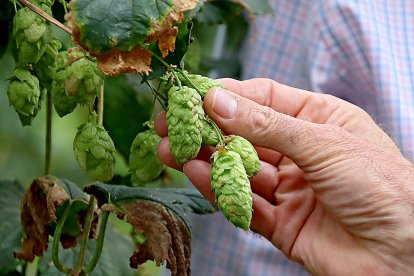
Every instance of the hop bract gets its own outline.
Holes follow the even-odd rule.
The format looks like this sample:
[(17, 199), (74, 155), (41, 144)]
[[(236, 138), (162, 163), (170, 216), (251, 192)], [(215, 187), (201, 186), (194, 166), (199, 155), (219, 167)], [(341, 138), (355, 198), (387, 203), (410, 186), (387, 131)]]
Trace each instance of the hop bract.
[(231, 135), (226, 139), (225, 143), (227, 148), (232, 151), (237, 152), (240, 156), (244, 167), (248, 176), (253, 176), (257, 174), (260, 170), (260, 161), (257, 153), (252, 144), (247, 140), (241, 136), (237, 136)]
[(133, 184), (137, 184), (143, 182), (147, 182), (153, 180), (159, 176), (164, 169), (164, 166), (159, 159), (157, 154), (157, 150), (158, 144), (161, 139), (155, 132), (152, 128), (143, 132), (137, 134), (132, 144), (131, 149), (129, 160), (129, 166), (131, 174), (131, 180)]
[(169, 135), (171, 152), (175, 160), (178, 164), (182, 165), (188, 161), (194, 159), (197, 155), (200, 149), (202, 142), (202, 137), (201, 132), (203, 127), (202, 123), (202, 119), (204, 115), (201, 98), (195, 90), (187, 87), (180, 88), (173, 86), (168, 93), (169, 98), (168, 102), (167, 119), (167, 126)]
[(88, 122), (80, 126), (75, 137), (73, 145), (75, 156), (81, 167), (81, 168), (85, 170), (91, 178), (95, 180), (106, 181), (110, 180), (113, 176), (114, 172), (115, 158), (115, 152), (116, 152), (114, 144), (112, 140), (105, 129), (101, 126), (92, 122)]
[(81, 105), (93, 106), (94, 100), (100, 91), (103, 80), (103, 73), (98, 69), (96, 60), (81, 50), (76, 48), (72, 48), (68, 50), (68, 65), (65, 69), (65, 82), (64, 87), (67, 95), (76, 97), (78, 103)]
[[(225, 87), (220, 83), (214, 80), (204, 76), (195, 74), (186, 74), (186, 75), (191, 82), (197, 87), (203, 98), (208, 91), (208, 90), (215, 86), (223, 88)], [(187, 86), (192, 87), (192, 86), (189, 81), (180, 74), (180, 81)]]
[(237, 227), (247, 230), (249, 230), (252, 216), (252, 192), (248, 178), (239, 154), (235, 152), (222, 149), (216, 152), (213, 156), (213, 159), (211, 175), (211, 181), (212, 189), (215, 195), (217, 205), (227, 219)]
[[(18, 10), (13, 19), (13, 34), (16, 40), (16, 45), (19, 50), (18, 57), (18, 63), (22, 65), (33, 64), (39, 61), (52, 37), (51, 28), (50, 24), (28, 8), (25, 7)], [(42, 10), (51, 15), (51, 11), (49, 6), (43, 3), (38, 5)]]
[(39, 104), (41, 92), (38, 79), (34, 76), (27, 70), (21, 69), (15, 69), (11, 77), (7, 92), (9, 100), (10, 105), (12, 105), (18, 113), (24, 116), (35, 116), (39, 107)]
[(67, 51), (63, 51), (58, 54), (56, 60), (55, 69), (55, 73), (53, 77), (51, 93), (52, 93), (53, 103), (55, 110), (61, 118), (62, 117), (72, 112), (76, 107), (78, 103), (75, 96), (71, 96), (66, 93), (65, 88), (66, 72), (65, 70), (67, 66), (68, 60), (68, 55)]
[(59, 49), (63, 46), (57, 38), (53, 38), (47, 46), (45, 52), (34, 66), (35, 72), (39, 80), (41, 85), (49, 90), (51, 90), (53, 80), (56, 68), (56, 60), (59, 53)]
[(205, 120), (202, 120), (203, 128), (201, 132), (202, 136), (202, 144), (205, 145), (215, 146), (216, 145), (219, 143), (219, 138), (217, 133), (214, 128), (212, 124)]

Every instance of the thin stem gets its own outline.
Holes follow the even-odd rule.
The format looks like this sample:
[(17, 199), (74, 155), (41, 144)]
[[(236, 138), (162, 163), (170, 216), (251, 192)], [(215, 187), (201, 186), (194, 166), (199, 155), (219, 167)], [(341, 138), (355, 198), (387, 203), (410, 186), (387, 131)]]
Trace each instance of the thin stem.
[(105, 235), (107, 222), (109, 217), (110, 212), (108, 211), (103, 211), (102, 214), (101, 222), (99, 230), (99, 235), (97, 239), (97, 243), (95, 251), (93, 256), (90, 262), (87, 267), (84, 271), (86, 273), (92, 272), (98, 262), (102, 252)]
[(46, 92), (47, 96), (46, 101), (47, 105), (46, 122), (46, 129), (45, 150), (45, 175), (50, 175), (51, 171), (51, 163), (52, 143), (52, 108), (53, 110), (52, 103), (52, 96), (49, 90)]
[(71, 35), (72, 35), (72, 31), (60, 22), (33, 4), (31, 3), (27, 0), (19, 0), (20, 2), (37, 14), (43, 18), (47, 21), (61, 29)]
[(83, 229), (83, 233), (81, 246), (77, 261), (76, 267), (75, 270), (75, 274), (78, 275), (82, 272), (83, 268), (85, 255), (90, 232), (93, 219), (95, 203), (95, 197), (91, 195), (89, 201), (89, 203), (85, 220), (85, 223)]
[(212, 125), (215, 130), (216, 134), (217, 134), (221, 144), (224, 144), (224, 141), (225, 139), (221, 131), (215, 122), (209, 118), (206, 118), (207, 121), (211, 124), (212, 124)]
[(62, 3), (64, 10), (65, 14), (69, 13), (68, 12), (67, 8), (67, 4), (65, 0), (60, 0), (61, 4)]
[[(159, 102), (163, 109), (166, 110), (167, 108), (165, 104), (165, 103), (167, 100), (164, 95), (163, 95), (160, 93), (146, 80), (145, 82), (150, 88), (154, 96), (154, 102), (155, 100), (155, 99)], [(154, 108), (154, 104), (153, 102), (153, 106)]]
[(41, 257), (36, 256), (34, 260), (30, 263), (27, 263), (25, 271), (25, 276), (36, 276), (38, 273), (38, 266), (40, 258)]
[(145, 81), (145, 82), (149, 87), (152, 91), (153, 92), (159, 96), (162, 100), (167, 101), (167, 98), (161, 93), (150, 84), (148, 80)]
[(71, 202), (70, 200), (65, 208), (62, 216), (57, 223), (54, 235), (52, 247), (52, 258), (54, 265), (58, 270), (67, 274), (69, 274), (72, 272), (70, 268), (65, 268), (61, 263), (59, 259), (59, 245), (61, 233), (72, 204), (72, 200)]
[(166, 67), (173, 75), (180, 89), (182, 89), (182, 86), (180, 81), (176, 73), (174, 68), (163, 60), (163, 59), (156, 54), (152, 52), (152, 55)]
[(99, 125), (103, 125), (103, 120), (104, 102), (104, 84), (102, 84), (101, 87), (100, 93), (98, 97), (98, 103), (97, 110), (98, 118), (97, 122)]
[(203, 99), (204, 97), (204, 96), (201, 91), (192, 81), (183, 70), (179, 69), (177, 69), (184, 78), (198, 93)]

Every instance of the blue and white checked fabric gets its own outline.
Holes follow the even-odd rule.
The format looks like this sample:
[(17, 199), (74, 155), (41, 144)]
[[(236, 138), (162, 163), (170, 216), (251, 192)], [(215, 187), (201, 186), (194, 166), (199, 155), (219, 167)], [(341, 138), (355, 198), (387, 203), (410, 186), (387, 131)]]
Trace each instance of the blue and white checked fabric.
[[(414, 1), (388, 0), (312, 0), (270, 0), (276, 14), (257, 17), (257, 27), (245, 47), (243, 57), (243, 78), (266, 77), (288, 85), (314, 91), (329, 93), (347, 100), (365, 109), (395, 141), (407, 158), (412, 160), (414, 156), (414, 7)], [(221, 213), (207, 216), (194, 216), (192, 272), (196, 276), (211, 275), (217, 276), (226, 275), (307, 275), (306, 271), (297, 264), (289, 261), (265, 239), (253, 234), (237, 229), (225, 220)]]

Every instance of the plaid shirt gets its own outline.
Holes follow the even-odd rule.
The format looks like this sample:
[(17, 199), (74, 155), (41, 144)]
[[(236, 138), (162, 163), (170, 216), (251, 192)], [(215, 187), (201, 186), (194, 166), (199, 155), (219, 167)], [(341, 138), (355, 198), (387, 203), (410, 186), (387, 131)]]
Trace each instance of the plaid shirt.
[[(327, 0), (323, 1), (297, 0), (271, 0), (275, 14), (257, 17), (257, 27), (245, 47), (243, 57), (243, 78), (266, 77), (288, 85), (314, 91), (330, 93), (358, 105), (371, 114), (374, 119), (395, 141), (407, 158), (412, 160), (414, 156), (414, 28), (414, 1), (384, 0)], [(220, 212), (209, 216), (194, 216), (192, 271), (196, 276), (211, 275), (307, 275), (306, 271), (297, 264), (288, 260), (285, 256), (266, 240), (254, 234), (236, 228), (225, 219)]]

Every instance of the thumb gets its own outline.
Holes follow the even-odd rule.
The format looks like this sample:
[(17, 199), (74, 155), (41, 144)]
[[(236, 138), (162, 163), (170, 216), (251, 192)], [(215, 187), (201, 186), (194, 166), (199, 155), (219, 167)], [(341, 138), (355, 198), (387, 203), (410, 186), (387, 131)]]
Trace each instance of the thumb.
[(333, 143), (334, 147), (344, 142), (344, 135), (352, 135), (339, 127), (332, 125), (317, 124), (312, 122), (301, 120), (279, 112), (267, 106), (262, 105), (224, 89), (218, 88), (213, 88), (206, 95), (204, 99), (204, 108), (206, 112), (220, 127), (224, 132), (242, 136), (257, 146), (268, 148), (279, 152), (293, 160), (300, 167), (310, 165), (309, 162), (315, 164), (316, 158), (320, 161), (327, 158), (327, 154), (331, 155), (335, 150), (332, 146)]

